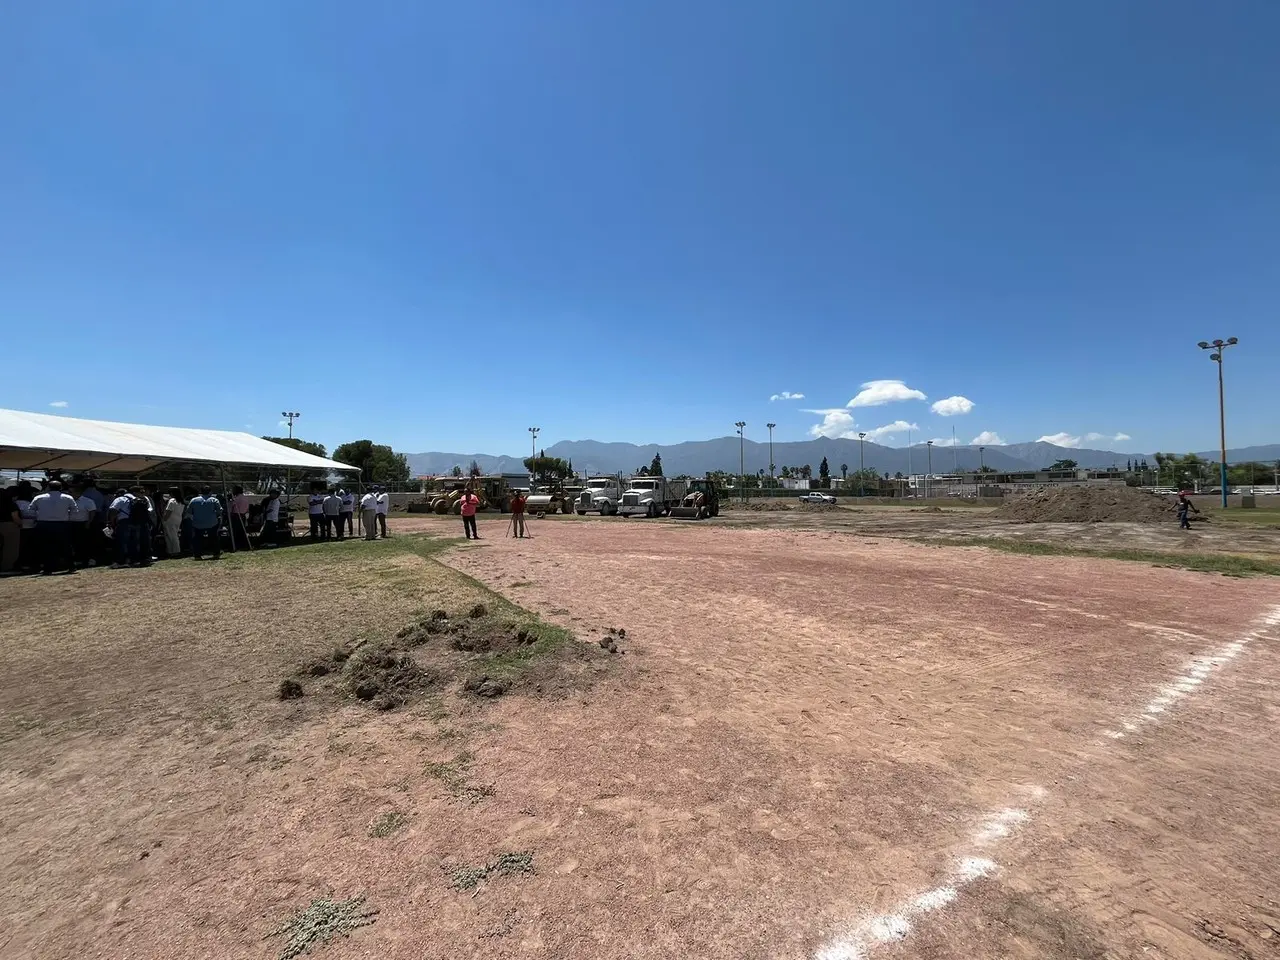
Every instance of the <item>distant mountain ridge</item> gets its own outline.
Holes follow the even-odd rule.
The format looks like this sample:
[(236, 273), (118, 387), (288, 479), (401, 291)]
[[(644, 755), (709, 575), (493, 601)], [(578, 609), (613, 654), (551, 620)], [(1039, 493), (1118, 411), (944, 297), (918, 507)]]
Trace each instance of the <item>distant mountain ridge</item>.
[[(909, 449), (864, 442), (861, 449), (862, 464), (881, 473), (925, 473), (931, 463), (934, 474), (976, 470), (982, 463), (1001, 471), (1041, 470), (1061, 459), (1075, 460), (1081, 468), (1100, 469), (1116, 466), (1122, 469), (1132, 459), (1153, 461), (1153, 454), (1070, 448), (1041, 441), (1005, 445), (945, 447), (934, 445), (931, 454), (926, 444), (913, 444)], [(747, 474), (769, 469), (769, 443), (747, 440), (741, 444), (736, 436), (668, 445), (646, 445), (588, 440), (559, 442), (544, 449), (547, 455), (571, 460), (577, 472), (601, 474), (630, 473), (650, 463), (655, 453), (661, 453), (665, 474), (700, 475), (715, 469), (737, 474), (741, 466)], [(773, 445), (774, 464), (780, 473), (782, 466), (810, 466), (815, 476), (824, 455), (833, 475), (840, 475), (842, 463), (852, 472), (859, 468), (859, 440), (820, 438), (808, 441), (778, 442)], [(412, 476), (448, 474), (456, 464), (465, 472), (474, 460), (485, 474), (526, 472), (522, 456), (430, 452), (407, 455)], [(1228, 450), (1228, 462), (1272, 462), (1280, 458), (1280, 443)], [(1198, 452), (1205, 460), (1218, 460), (1218, 451)]]

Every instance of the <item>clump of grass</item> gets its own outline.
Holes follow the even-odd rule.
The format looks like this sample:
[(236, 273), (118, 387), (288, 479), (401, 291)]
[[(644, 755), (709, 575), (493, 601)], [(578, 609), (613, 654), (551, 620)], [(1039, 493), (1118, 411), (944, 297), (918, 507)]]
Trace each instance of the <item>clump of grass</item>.
[(502, 853), (486, 864), (479, 866), (466, 866), (454, 871), (451, 880), (451, 885), (454, 889), (463, 890), (473, 889), (490, 877), (502, 877), (534, 874), (533, 855), (531, 851), (514, 852)]
[(449, 761), (428, 763), (425, 771), (427, 775), (440, 781), (447, 788), (454, 799), (469, 805), (477, 803), (481, 800), (493, 796), (495, 791), (493, 785), (472, 783), (467, 776), (467, 771), (475, 757), (468, 751), (463, 751)]
[(926, 538), (922, 542), (943, 546), (977, 546), (1015, 554), (1039, 556), (1070, 556), (1120, 560), (1236, 577), (1263, 575), (1280, 576), (1280, 562), (1260, 559), (1244, 555), (1221, 553), (1180, 553), (1141, 549), (1116, 549), (1077, 547), (1063, 544), (1013, 540), (998, 538)]
[(369, 830), (369, 836), (376, 838), (385, 838), (393, 834), (403, 827), (408, 821), (408, 816), (400, 811), (388, 811), (378, 816), (371, 824)]
[(272, 936), (284, 936), (288, 939), (278, 956), (279, 960), (290, 960), (310, 951), (317, 944), (325, 944), (340, 936), (346, 936), (358, 928), (372, 924), (376, 920), (377, 910), (365, 907), (365, 897), (358, 896), (343, 900), (335, 900), (331, 897), (316, 898), (305, 908), (297, 912), (292, 919), (270, 934)]

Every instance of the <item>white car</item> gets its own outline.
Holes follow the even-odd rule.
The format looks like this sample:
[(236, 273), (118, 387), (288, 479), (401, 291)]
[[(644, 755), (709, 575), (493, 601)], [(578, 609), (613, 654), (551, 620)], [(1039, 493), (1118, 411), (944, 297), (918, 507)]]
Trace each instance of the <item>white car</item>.
[(798, 497), (799, 501), (803, 503), (824, 504), (834, 505), (838, 502), (834, 496), (817, 492), (810, 492)]

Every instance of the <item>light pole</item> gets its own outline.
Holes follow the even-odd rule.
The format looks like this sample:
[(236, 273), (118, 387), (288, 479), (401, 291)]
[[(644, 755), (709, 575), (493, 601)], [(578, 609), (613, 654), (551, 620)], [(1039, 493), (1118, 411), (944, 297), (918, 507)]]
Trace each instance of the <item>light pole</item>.
[(531, 493), (535, 484), (536, 472), (536, 461), (537, 457), (536, 450), (536, 440), (541, 427), (533, 426), (528, 428), (531, 435), (531, 453), (530, 476)]
[(766, 425), (769, 432), (769, 453), (770, 461), (769, 468), (771, 484), (770, 483), (771, 490), (776, 486), (775, 479), (775, 471), (773, 445), (773, 431), (777, 423), (767, 423)]
[(859, 497), (864, 496), (865, 468), (863, 450), (863, 444), (866, 432), (858, 432), (859, 444)]
[(1218, 339), (1211, 342), (1202, 341), (1197, 345), (1202, 349), (1216, 351), (1210, 354), (1210, 359), (1218, 363), (1218, 381), (1220, 424), (1220, 453), (1221, 505), (1225, 509), (1228, 504), (1227, 459), (1226, 455), (1224, 394), (1223, 379), (1223, 354), (1227, 346), (1235, 346), (1239, 338), (1231, 337), (1225, 341)]
[(908, 468), (907, 475), (909, 484), (912, 474), (911, 442), (911, 430), (908, 426), (908, 444), (907, 448), (908, 458)]
[(975, 484), (975, 492), (979, 497), (981, 493), (981, 483), (982, 475), (985, 471), (984, 452), (986, 447), (979, 445), (980, 463), (980, 467), (979, 476)]
[(933, 439), (926, 442), (928, 462), (926, 480), (926, 487), (925, 498), (928, 499), (931, 494), (931, 487), (932, 473), (931, 458)]
[(735, 424), (740, 441), (740, 467), (739, 482), (741, 499), (745, 502), (746, 498), (744, 466), (744, 429), (746, 425), (746, 421), (737, 421)]
[(293, 437), (293, 425), (295, 420), (301, 418), (301, 413), (297, 412), (282, 412), (281, 416), (287, 419), (288, 427), (288, 436), (291, 440)]

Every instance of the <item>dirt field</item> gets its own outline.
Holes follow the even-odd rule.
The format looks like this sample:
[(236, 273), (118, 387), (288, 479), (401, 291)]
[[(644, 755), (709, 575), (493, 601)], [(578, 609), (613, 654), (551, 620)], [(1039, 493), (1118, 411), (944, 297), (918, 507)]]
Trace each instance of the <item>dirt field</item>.
[[(1280, 742), (1279, 579), (1233, 579), (1116, 561), (1020, 557), (814, 529), (553, 519), (532, 522), (534, 541), (504, 540), (505, 517), (481, 518), (481, 543), (460, 546), (442, 559), (590, 643), (625, 628), (618, 650), (556, 696), (514, 693), (488, 702), (451, 690), (390, 713), (313, 696), (281, 703), (277, 683), (304, 659), (360, 637), (388, 636), (424, 610), (495, 601), (482, 587), (397, 543), (307, 548), (225, 562), (0, 583), (0, 652), (7, 669), (0, 686), (0, 880), (8, 909), (0, 917), (0, 956), (18, 958), (275, 958), (285, 944), (267, 935), (318, 896), (365, 896), (375, 922), (316, 950), (320, 957), (776, 958), (945, 957), (1280, 958)], [(393, 520), (393, 532), (456, 532), (448, 520)]]

